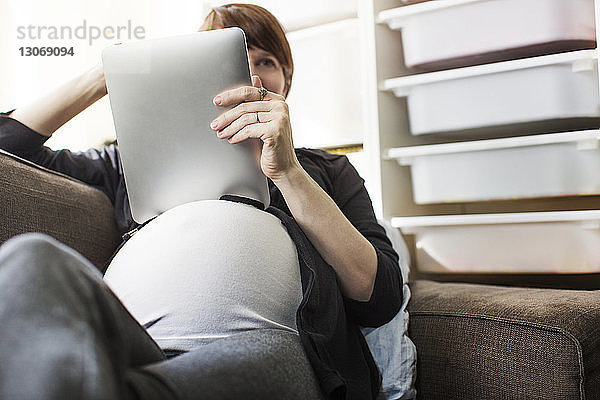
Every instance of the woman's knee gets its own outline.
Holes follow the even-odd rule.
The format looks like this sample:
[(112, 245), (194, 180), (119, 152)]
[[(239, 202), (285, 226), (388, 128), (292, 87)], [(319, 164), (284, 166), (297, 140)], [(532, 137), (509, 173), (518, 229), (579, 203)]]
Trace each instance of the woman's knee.
[(17, 268), (23, 273), (29, 270), (39, 273), (43, 271), (51, 271), (56, 274), (56, 268), (60, 271), (68, 271), (74, 269), (80, 269), (89, 270), (91, 265), (86, 259), (74, 250), (48, 235), (40, 232), (32, 232), (18, 235), (11, 238), (0, 246), (0, 271), (10, 267)]
[(21, 250), (26, 248), (30, 251), (38, 251), (41, 249), (55, 247), (58, 242), (57, 240), (46, 234), (39, 232), (29, 232), (14, 236), (7, 240), (0, 248), (3, 252), (9, 250), (17, 249)]

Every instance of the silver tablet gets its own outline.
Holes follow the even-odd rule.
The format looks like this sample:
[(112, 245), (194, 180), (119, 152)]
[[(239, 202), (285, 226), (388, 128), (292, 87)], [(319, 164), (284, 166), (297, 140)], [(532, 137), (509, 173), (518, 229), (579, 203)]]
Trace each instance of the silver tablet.
[(227, 109), (215, 106), (212, 101), (215, 95), (225, 90), (251, 84), (248, 55), (244, 33), (237, 27), (178, 36), (119, 44), (106, 48), (101, 55), (132, 214), (136, 222), (141, 223), (175, 206), (193, 201), (219, 198), (225, 194), (244, 196), (260, 202), (266, 207), (270, 202), (267, 181), (259, 166), (260, 143), (256, 138), (232, 145), (225, 140), (219, 139), (209, 125), (212, 120)]

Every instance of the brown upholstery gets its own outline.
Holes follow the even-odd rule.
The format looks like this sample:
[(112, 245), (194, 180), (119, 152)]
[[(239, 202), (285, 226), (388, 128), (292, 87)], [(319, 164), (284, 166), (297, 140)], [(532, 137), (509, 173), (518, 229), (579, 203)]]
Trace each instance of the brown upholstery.
[(87, 258), (98, 268), (102, 268), (105, 262), (112, 254), (120, 242), (120, 237), (113, 215), (113, 207), (104, 193), (76, 180), (34, 165), (5, 152), (0, 152), (0, 219), (2, 223), (0, 227), (0, 243), (18, 234), (28, 232), (43, 232), (70, 246)]
[(486, 285), (417, 281), (410, 285), (413, 296), (409, 304), (410, 321), (409, 335), (417, 347), (417, 390), (420, 399), (537, 399), (541, 400), (566, 399), (600, 399), (600, 291), (517, 288)]
[[(497, 286), (416, 281), (411, 284), (412, 296), (409, 305), (410, 316), (409, 333), (417, 348), (417, 391), (419, 399), (493, 400), (530, 399), (551, 400), (600, 399), (600, 292), (501, 287)], [(0, 216), (3, 222), (0, 231), (0, 243), (17, 234), (32, 231), (44, 232), (77, 250), (101, 268), (120, 242), (110, 202), (103, 193), (77, 181), (0, 152)]]

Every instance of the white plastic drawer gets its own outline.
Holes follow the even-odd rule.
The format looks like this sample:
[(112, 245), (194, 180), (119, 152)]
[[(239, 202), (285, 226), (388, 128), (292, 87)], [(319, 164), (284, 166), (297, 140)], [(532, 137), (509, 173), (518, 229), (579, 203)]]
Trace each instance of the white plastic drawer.
[(540, 54), (546, 54), (578, 49), (595, 48), (594, 0), (445, 0), (430, 2), (384, 11), (379, 14), (379, 21), (388, 23), (392, 29), (402, 29), (404, 57), (407, 66), (425, 70), (442, 69), (530, 56)]
[(398, 148), (388, 150), (387, 157), (394, 159), (403, 166), (410, 166), (414, 201), (419, 204), (449, 202), (456, 202), (590, 194), (600, 194), (600, 151), (598, 144), (600, 134), (597, 130), (583, 131), (445, 144)]
[(392, 225), (401, 229), (404, 234), (415, 234), (416, 244), (416, 257), (419, 270), (425, 272), (448, 273), (596, 273), (600, 271), (600, 210), (574, 211), (494, 214), (393, 218)]
[(413, 135), (454, 131), (495, 126), (500, 126), (539, 121), (600, 116), (600, 102), (598, 94), (598, 80), (597, 63), (593, 49), (581, 51), (507, 62), (391, 79), (383, 82), (383, 90), (392, 90), (398, 96), (407, 96), (410, 129)]

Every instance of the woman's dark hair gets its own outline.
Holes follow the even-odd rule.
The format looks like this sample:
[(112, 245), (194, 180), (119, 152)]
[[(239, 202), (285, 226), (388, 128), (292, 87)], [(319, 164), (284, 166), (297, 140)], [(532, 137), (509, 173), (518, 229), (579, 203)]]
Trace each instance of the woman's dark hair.
[(272, 54), (279, 62), (282, 67), (285, 81), (284, 92), (284, 97), (287, 97), (291, 84), (293, 72), (293, 62), (290, 47), (283, 28), (277, 19), (269, 12), (260, 6), (248, 4), (229, 4), (213, 8), (198, 31), (202, 31), (234, 27), (239, 27), (244, 31), (248, 47), (256, 47), (267, 51)]

